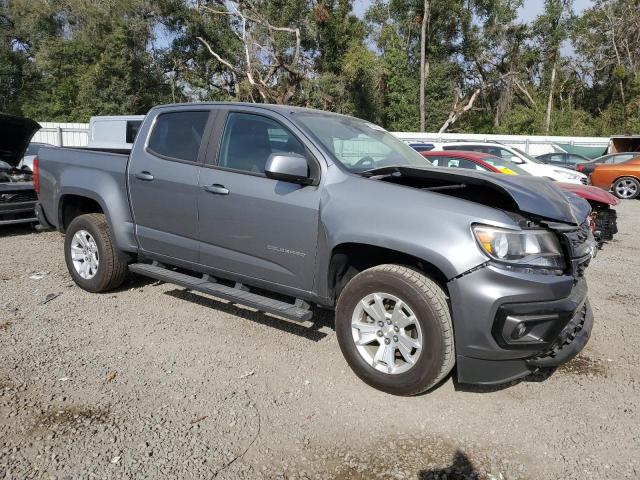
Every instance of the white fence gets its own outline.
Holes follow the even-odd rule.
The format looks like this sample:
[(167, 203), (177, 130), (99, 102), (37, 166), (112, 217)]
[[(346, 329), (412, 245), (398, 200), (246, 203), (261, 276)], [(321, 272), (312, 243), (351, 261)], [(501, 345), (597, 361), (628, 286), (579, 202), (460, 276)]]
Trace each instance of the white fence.
[[(526, 152), (535, 155), (553, 152), (558, 150), (554, 145), (565, 144), (606, 149), (609, 143), (609, 137), (577, 137), (502, 135), (445, 133), (394, 132), (395, 135), (403, 140), (421, 142), (434, 142), (438, 143), (460, 141), (497, 142), (520, 148)], [(47, 143), (58, 146), (69, 146), (82, 147), (88, 144), (89, 123), (71, 123), (39, 122), (42, 127), (34, 136), (33, 141)]]
[(542, 136), (504, 135), (476, 134), (454, 133), (433, 133), (401, 132), (394, 132), (394, 134), (402, 140), (420, 142), (434, 142), (438, 143), (464, 141), (487, 142), (493, 142), (502, 143), (513, 147), (517, 147), (534, 156), (552, 152), (560, 150), (553, 145), (562, 144), (568, 144), (573, 146), (601, 148), (604, 150), (609, 146), (609, 137), (576, 137)]
[(46, 122), (38, 122), (42, 127), (34, 136), (32, 141), (46, 143), (57, 146), (67, 146), (80, 147), (87, 146), (88, 142), (88, 137), (89, 123), (68, 123)]

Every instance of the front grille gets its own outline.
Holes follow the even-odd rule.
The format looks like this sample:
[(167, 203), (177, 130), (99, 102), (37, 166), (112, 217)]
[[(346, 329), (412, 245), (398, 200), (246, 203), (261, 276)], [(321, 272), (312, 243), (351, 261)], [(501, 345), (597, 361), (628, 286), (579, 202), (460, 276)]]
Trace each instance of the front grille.
[(591, 230), (589, 218), (575, 230), (564, 233), (567, 243), (571, 260), (571, 273), (576, 277), (582, 277), (591, 260), (596, 247), (596, 243)]
[(0, 203), (9, 203), (9, 202), (13, 203), (28, 202), (37, 201), (37, 195), (34, 190), (33, 192), (14, 193), (4, 194), (0, 195)]
[(588, 185), (588, 178), (581, 178), (580, 180), (582, 184), (587, 185)]
[(618, 232), (617, 223), (617, 215), (615, 210), (611, 209), (607, 209), (598, 211), (595, 221), (595, 229), (599, 236), (599, 241), (611, 241), (616, 233)]

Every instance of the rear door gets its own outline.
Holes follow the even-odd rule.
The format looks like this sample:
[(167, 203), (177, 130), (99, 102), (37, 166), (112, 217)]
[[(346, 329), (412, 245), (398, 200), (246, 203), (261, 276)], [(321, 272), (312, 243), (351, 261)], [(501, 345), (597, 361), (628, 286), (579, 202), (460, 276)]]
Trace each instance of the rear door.
[(301, 133), (292, 131), (293, 125), (285, 126), (281, 117), (266, 111), (262, 114), (239, 110), (224, 113), (224, 117), (218, 117), (216, 130), (220, 139), (217, 156), (212, 149), (212, 164), (203, 168), (200, 178), (199, 202), (201, 263), (212, 268), (307, 291), (312, 289), (318, 230), (318, 221), (320, 194), (318, 186), (305, 186), (267, 178), (264, 172), (266, 161), (272, 153), (292, 153), (306, 156), (310, 162), (315, 162), (298, 137)]
[(160, 112), (155, 118), (146, 142), (137, 142), (131, 157), (128, 174), (130, 198), (138, 242), (143, 251), (191, 262), (198, 262), (198, 223), (197, 200), (199, 189), (198, 181), (204, 153), (211, 112), (207, 109), (181, 110)]

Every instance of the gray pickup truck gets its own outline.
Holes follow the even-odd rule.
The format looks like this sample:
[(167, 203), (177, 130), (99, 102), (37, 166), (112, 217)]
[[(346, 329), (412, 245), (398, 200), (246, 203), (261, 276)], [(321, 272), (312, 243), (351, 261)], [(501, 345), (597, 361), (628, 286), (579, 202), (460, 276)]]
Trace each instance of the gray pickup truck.
[(309, 321), (315, 306), (335, 309), (335, 328), (341, 350), (354, 372), (369, 385), (393, 394), (414, 395), (438, 385), (454, 367), (460, 383), (494, 384), (520, 378), (540, 369), (550, 369), (574, 357), (586, 345), (593, 323), (584, 272), (596, 248), (588, 224), (589, 206), (581, 199), (561, 191), (548, 180), (431, 167), (427, 160), (383, 129), (368, 122), (337, 114), (284, 106), (225, 103), (162, 105), (148, 112), (129, 155), (44, 147), (38, 156), (39, 221), (66, 234), (64, 253), (70, 275), (82, 289), (101, 293), (121, 285), (128, 270), (295, 321)]

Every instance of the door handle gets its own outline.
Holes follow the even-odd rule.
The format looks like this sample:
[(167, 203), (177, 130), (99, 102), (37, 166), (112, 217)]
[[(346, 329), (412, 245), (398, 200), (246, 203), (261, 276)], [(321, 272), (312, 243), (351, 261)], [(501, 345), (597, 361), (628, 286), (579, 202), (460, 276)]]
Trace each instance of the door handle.
[(220, 195), (227, 195), (231, 192), (224, 186), (219, 184), (215, 184), (211, 185), (206, 185), (203, 187), (205, 191), (215, 194)]
[(141, 171), (143, 172), (139, 172), (134, 175), (136, 178), (145, 181), (150, 181), (154, 180), (154, 176), (147, 171)]

